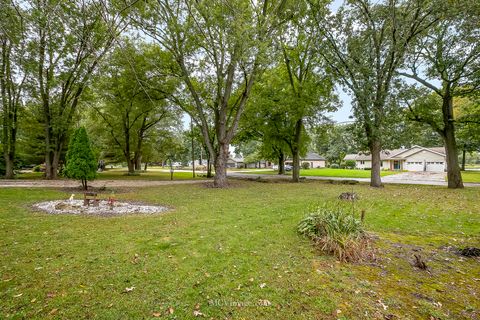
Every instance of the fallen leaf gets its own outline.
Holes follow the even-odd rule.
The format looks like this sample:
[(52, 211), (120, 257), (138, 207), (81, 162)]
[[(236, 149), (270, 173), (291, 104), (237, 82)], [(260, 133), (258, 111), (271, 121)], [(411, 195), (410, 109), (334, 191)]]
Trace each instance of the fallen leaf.
[(51, 315), (53, 315), (57, 313), (58, 311), (59, 310), (55, 308), (53, 309), (48, 313)]
[(271, 304), (271, 302), (269, 300), (265, 299), (260, 299), (258, 300), (259, 304), (259, 305), (264, 306), (270, 306)]
[(153, 312), (155, 313), (152, 313), (152, 316), (157, 318), (160, 317), (161, 317), (161, 313), (157, 312)]
[(29, 302), (33, 303), (36, 302), (36, 298), (34, 298)]
[(134, 255), (134, 259), (133, 257), (132, 262), (134, 264), (137, 264), (139, 261), (139, 256), (136, 252)]
[(266, 287), (266, 283), (262, 283), (258, 286), (263, 289), (264, 288)]
[(135, 288), (135, 286), (131, 286), (133, 287), (126, 287), (125, 290), (126, 293), (133, 291)]
[(388, 306), (383, 303), (382, 300), (378, 300), (377, 302), (382, 306), (384, 310), (387, 310), (388, 308)]
[(201, 312), (197, 310), (195, 310), (194, 309), (193, 314), (195, 317), (200, 317), (205, 315)]
[(166, 314), (173, 314), (174, 313), (174, 309), (171, 307), (169, 307), (166, 312)]
[(16, 298), (16, 297), (20, 297), (24, 294), (22, 293), (12, 296)]

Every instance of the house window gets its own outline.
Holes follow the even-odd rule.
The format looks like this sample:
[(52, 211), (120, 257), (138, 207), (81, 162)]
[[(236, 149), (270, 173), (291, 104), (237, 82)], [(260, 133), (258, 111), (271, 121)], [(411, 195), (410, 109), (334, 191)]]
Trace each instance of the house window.
[(361, 160), (363, 161), (360, 161), (360, 164), (363, 165), (365, 164), (365, 161)]
[(383, 161), (381, 161), (381, 167), (383, 167)]

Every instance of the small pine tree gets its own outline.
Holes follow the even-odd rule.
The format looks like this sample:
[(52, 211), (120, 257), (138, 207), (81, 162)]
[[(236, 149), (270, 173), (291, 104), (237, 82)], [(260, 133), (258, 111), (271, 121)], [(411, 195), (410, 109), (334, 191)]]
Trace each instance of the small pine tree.
[(81, 127), (75, 131), (70, 141), (68, 150), (66, 156), (65, 176), (75, 179), (81, 180), (83, 189), (87, 190), (87, 180), (93, 180), (96, 176), (97, 166), (97, 162), (93, 153), (86, 131), (84, 127)]

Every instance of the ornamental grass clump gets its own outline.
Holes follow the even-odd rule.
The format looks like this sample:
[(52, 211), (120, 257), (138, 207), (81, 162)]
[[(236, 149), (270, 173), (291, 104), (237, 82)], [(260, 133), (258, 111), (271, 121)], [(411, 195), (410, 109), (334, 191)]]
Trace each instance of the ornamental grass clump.
[(361, 220), (356, 218), (351, 212), (339, 206), (335, 207), (322, 206), (315, 209), (301, 221), (298, 226), (298, 232), (312, 239), (318, 245), (321, 250), (333, 255), (341, 261), (348, 262), (353, 262), (361, 260), (371, 256), (368, 237), (363, 228)]

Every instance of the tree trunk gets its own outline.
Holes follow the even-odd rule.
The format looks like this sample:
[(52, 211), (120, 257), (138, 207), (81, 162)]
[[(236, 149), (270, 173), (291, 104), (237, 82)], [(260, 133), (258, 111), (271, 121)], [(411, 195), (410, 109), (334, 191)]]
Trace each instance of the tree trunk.
[(147, 170), (147, 167), (148, 163), (147, 160), (144, 165), (144, 172), (148, 171)]
[[(447, 168), (447, 172), (448, 188), (464, 188), (460, 169), (458, 161), (458, 155), (455, 138), (454, 132), (454, 128), (450, 128), (445, 127), (445, 134), (444, 139), (446, 154)], [(453, 122), (451, 126), (453, 127)]]
[(133, 159), (127, 158), (126, 157), (127, 162), (128, 172), (128, 174), (134, 174), (135, 172), (135, 163)]
[(226, 169), (228, 157), (228, 144), (223, 143), (219, 143), (219, 149), (214, 162), (215, 169), (214, 184), (215, 187), (220, 188), (226, 187), (228, 185), (227, 176), (227, 171)]
[(444, 128), (444, 139), (446, 155), (447, 165), (447, 170), (448, 188), (464, 188), (460, 169), (458, 161), (458, 152), (456, 144), (455, 133), (454, 119), (453, 110), (453, 101), (451, 95), (448, 94), (450, 88), (447, 86), (446, 90), (447, 94), (445, 94), (443, 100), (442, 109)]
[(212, 167), (211, 163), (210, 156), (208, 156), (207, 161), (207, 178), (211, 178), (212, 176)]
[(298, 148), (296, 148), (292, 151), (293, 157), (293, 162), (292, 177), (292, 181), (295, 182), (299, 182), (300, 180), (300, 159), (299, 152)]
[(278, 174), (280, 175), (284, 175), (285, 173), (285, 165), (284, 163), (285, 159), (284, 159), (285, 157), (283, 152), (280, 152), (278, 158), (279, 162), (278, 169)]
[(291, 148), (292, 153), (293, 163), (292, 181), (295, 182), (299, 182), (300, 180), (300, 150), (301, 136), (303, 125), (303, 119), (301, 118), (296, 122), (295, 129), (295, 133), (293, 145)]
[(136, 153), (134, 161), (134, 170), (136, 170), (140, 171), (141, 169), (141, 162), (142, 158), (141, 154), (137, 153)]
[(48, 117), (47, 117), (45, 125), (45, 178), (48, 179), (52, 179), (52, 163), (53, 155), (51, 143), (51, 132), (50, 125)]
[(14, 163), (13, 154), (9, 153), (8, 153), (4, 155), (5, 163), (5, 178), (8, 179), (13, 179), (14, 177)]
[(462, 152), (462, 160), (461, 171), (465, 171), (466, 159), (466, 147), (464, 144)]
[(60, 162), (61, 154), (63, 147), (61, 144), (59, 147), (58, 145), (58, 150), (55, 150), (53, 153), (52, 166), (51, 165), (52, 171), (52, 176), (51, 174), (52, 179), (58, 179), (58, 175)]
[(372, 161), (371, 162), (371, 179), (370, 186), (373, 187), (383, 187), (383, 185), (381, 181), (381, 159), (380, 155), (381, 151), (381, 145), (379, 141), (375, 140), (374, 140), (370, 142), (369, 147)]

